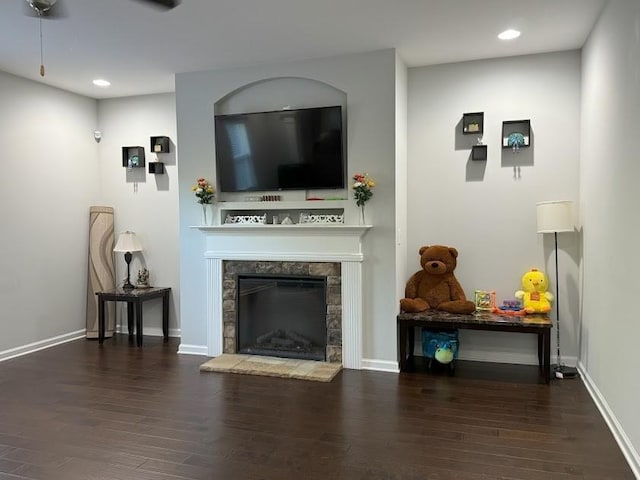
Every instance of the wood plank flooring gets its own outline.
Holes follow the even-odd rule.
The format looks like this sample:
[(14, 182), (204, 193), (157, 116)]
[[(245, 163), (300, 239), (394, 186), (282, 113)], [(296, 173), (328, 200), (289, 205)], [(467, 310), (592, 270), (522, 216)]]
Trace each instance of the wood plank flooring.
[(200, 373), (197, 368), (207, 358), (176, 354), (178, 340), (163, 344), (159, 338), (145, 337), (142, 350), (129, 343), (126, 336), (118, 335), (100, 347), (96, 341), (79, 340), (0, 363), (0, 479), (74, 480), (257, 479), (299, 479), (560, 480), (631, 479), (635, 478), (580, 380), (552, 381), (550, 386), (538, 384), (536, 368), (459, 362), (455, 377), (437, 373), (389, 373), (344, 370), (330, 383), (215, 373)]

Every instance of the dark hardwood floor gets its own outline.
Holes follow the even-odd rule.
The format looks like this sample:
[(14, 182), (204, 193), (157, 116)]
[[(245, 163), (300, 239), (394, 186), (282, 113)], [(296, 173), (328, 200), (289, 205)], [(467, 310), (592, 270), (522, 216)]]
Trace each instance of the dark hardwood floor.
[(127, 337), (118, 335), (100, 347), (96, 341), (79, 340), (0, 363), (0, 479), (92, 480), (203, 479), (388, 479), (473, 480), (503, 479), (550, 480), (634, 479), (633, 474), (580, 380), (553, 381), (549, 386), (537, 382), (535, 368), (459, 362), (455, 377), (442, 373), (389, 373), (344, 370), (329, 384), (276, 378), (198, 372), (206, 357), (176, 355), (177, 339), (164, 345), (159, 338), (145, 337), (142, 350), (129, 343)]

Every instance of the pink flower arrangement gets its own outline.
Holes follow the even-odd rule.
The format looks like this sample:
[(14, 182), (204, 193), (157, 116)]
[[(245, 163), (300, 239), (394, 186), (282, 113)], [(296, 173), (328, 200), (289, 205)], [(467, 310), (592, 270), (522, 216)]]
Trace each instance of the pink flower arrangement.
[(354, 197), (356, 201), (357, 206), (362, 207), (373, 195), (372, 189), (376, 186), (376, 182), (370, 177), (368, 173), (361, 174), (357, 173), (352, 176), (354, 182), (353, 185), (354, 193)]
[(196, 193), (195, 194), (198, 199), (198, 204), (210, 204), (215, 196), (215, 190), (212, 184), (210, 184), (205, 178), (201, 177), (197, 179), (197, 183), (191, 187), (192, 191)]

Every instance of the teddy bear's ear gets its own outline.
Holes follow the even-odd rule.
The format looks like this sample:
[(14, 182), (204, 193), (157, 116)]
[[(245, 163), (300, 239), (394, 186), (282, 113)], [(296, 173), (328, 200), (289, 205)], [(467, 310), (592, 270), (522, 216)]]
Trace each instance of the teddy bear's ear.
[(454, 258), (457, 258), (458, 254), (458, 251), (453, 247), (449, 247), (448, 249), (451, 254)]
[(426, 250), (430, 247), (428, 246), (424, 246), (419, 249), (419, 255), (422, 255), (424, 252)]

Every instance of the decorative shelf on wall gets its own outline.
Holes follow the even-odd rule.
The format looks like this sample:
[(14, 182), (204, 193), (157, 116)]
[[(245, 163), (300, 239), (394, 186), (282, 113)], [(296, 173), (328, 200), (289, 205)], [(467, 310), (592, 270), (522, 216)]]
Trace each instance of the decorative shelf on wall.
[(530, 146), (531, 142), (531, 131), (530, 120), (525, 120), (503, 121), (502, 134), (502, 148), (510, 148), (516, 151), (521, 148), (526, 148)]
[(165, 172), (165, 167), (163, 162), (149, 162), (148, 167), (148, 172), (151, 174), (164, 174)]
[(169, 137), (165, 136), (151, 136), (150, 139), (150, 146), (151, 152), (156, 153), (170, 153), (170, 144)]
[(487, 160), (487, 158), (488, 150), (487, 145), (474, 145), (472, 148), (471, 159), (474, 160)]
[(474, 113), (464, 113), (462, 121), (462, 134), (476, 134), (483, 135), (484, 117), (484, 112), (476, 112)]
[(140, 146), (122, 146), (122, 166), (129, 168), (139, 168), (145, 166), (145, 154), (144, 147)]

